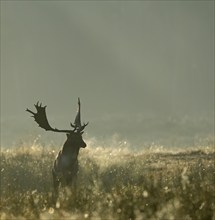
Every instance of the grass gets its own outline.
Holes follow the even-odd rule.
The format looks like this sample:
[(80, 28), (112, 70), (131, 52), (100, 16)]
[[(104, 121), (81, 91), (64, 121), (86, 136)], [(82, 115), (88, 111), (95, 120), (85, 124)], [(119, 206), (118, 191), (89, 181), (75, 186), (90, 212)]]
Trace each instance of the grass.
[(35, 145), (9, 149), (2, 149), (1, 156), (1, 196), (0, 213), (1, 220), (8, 219), (107, 219), (154, 219), (215, 220), (215, 164), (214, 166), (215, 153), (213, 147), (204, 147), (194, 150), (189, 150), (170, 152), (156, 148), (152, 150), (146, 149), (141, 152), (134, 152), (128, 149), (94, 148), (89, 147), (80, 151), (79, 162), (80, 167), (78, 177), (76, 189), (61, 189), (59, 198), (56, 203), (53, 203), (52, 196), (52, 183), (51, 170), (52, 164), (57, 153), (56, 149), (47, 148)]

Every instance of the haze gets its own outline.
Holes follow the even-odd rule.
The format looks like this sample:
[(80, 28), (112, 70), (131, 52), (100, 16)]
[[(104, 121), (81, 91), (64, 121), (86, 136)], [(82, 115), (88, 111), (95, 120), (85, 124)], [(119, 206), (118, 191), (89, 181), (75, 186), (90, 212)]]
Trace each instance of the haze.
[(34, 110), (34, 105), (38, 100), (47, 105), (48, 117), (52, 126), (59, 128), (69, 128), (69, 123), (74, 120), (77, 107), (77, 98), (81, 97), (82, 107), (82, 120), (91, 124), (86, 128), (86, 137), (106, 138), (116, 134), (127, 140), (136, 140), (136, 145), (143, 141), (156, 142), (156, 140), (174, 137), (190, 137), (214, 135), (214, 1), (151, 1), (99, 1), (1, 1), (1, 146), (7, 146), (28, 136), (41, 134), (47, 144), (51, 137), (61, 144), (66, 136), (50, 134), (38, 128), (25, 110), (27, 107)]

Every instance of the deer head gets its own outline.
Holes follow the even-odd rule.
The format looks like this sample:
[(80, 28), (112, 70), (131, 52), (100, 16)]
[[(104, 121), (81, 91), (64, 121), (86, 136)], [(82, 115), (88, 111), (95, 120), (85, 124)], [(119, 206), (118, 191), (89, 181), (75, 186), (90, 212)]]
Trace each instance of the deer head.
[(79, 133), (80, 132), (75, 132), (73, 133), (67, 133), (67, 139), (65, 143), (64, 144), (64, 148), (71, 148), (71, 145), (74, 149), (74, 147), (79, 148), (85, 148), (87, 145), (86, 144), (82, 138), (82, 136), (83, 132)]

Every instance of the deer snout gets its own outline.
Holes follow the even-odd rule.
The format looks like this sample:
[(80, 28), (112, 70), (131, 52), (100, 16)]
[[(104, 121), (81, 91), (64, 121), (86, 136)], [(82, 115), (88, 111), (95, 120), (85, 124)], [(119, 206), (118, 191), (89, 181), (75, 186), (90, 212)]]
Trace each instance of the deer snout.
[(84, 141), (81, 147), (84, 148), (87, 146), (85, 142)]

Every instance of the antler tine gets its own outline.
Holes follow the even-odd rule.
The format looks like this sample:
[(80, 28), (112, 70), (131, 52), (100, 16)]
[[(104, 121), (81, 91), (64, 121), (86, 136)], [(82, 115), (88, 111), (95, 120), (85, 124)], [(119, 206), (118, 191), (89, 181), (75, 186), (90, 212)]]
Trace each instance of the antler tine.
[(35, 114), (37, 114), (27, 108), (26, 111), (31, 112), (29, 113), (33, 114), (32, 116), (33, 118)]
[(71, 123), (70, 122), (71, 127), (76, 128), (76, 126)]
[(83, 126), (86, 127), (89, 123), (88, 121), (86, 124), (85, 122)]
[(85, 127), (90, 123), (88, 122), (86, 123), (82, 123), (84, 124), (80, 127), (80, 131), (83, 131)]

